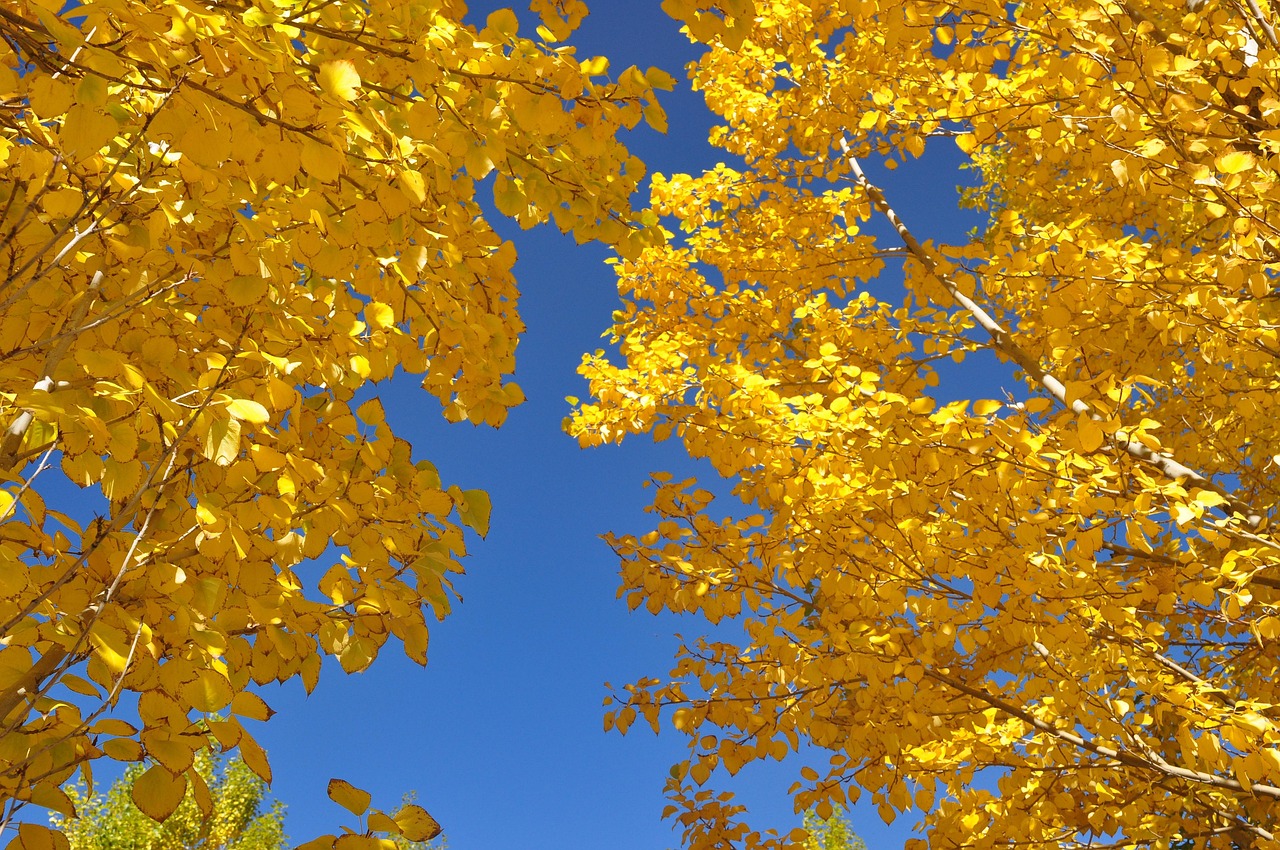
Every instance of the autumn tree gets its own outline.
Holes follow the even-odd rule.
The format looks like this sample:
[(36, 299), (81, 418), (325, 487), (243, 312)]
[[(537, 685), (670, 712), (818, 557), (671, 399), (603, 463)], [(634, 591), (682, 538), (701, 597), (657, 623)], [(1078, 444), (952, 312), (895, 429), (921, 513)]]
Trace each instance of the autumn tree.
[(264, 810), (266, 784), (239, 759), (222, 759), (205, 750), (196, 754), (195, 766), (212, 800), (207, 816), (197, 803), (191, 787), (173, 814), (163, 824), (155, 821), (133, 803), (133, 791), (144, 768), (134, 764), (102, 794), (78, 785), (67, 791), (76, 808), (75, 817), (55, 816), (55, 824), (63, 829), (73, 850), (255, 850), (286, 850), (287, 844), (283, 829), (284, 806), (278, 801)]
[[(800, 753), (794, 806), (822, 813), (868, 796), (885, 820), (916, 811), (929, 847), (1277, 847), (1280, 816), (1280, 543), (1270, 525), (1280, 493), (1280, 204), (1280, 57), (1275, 6), (1267, 0), (1211, 0), (1191, 4), (1114, 0), (776, 2), (668, 0), (664, 5), (706, 49), (690, 75), (721, 122), (711, 136), (727, 163), (699, 175), (654, 176), (650, 203), (675, 236), (615, 265), (624, 302), (612, 332), (619, 352), (585, 361), (592, 394), (569, 425), (585, 446), (649, 432), (709, 461), (736, 498), (719, 498), (695, 481), (653, 477), (655, 526), (647, 534), (612, 536), (630, 605), (699, 616), (718, 627), (682, 648), (671, 672), (621, 689), (606, 723), (625, 730), (640, 717), (688, 733), (690, 752), (667, 788), (689, 847), (778, 847), (801, 839), (752, 831), (724, 784), (746, 764)], [(976, 169), (969, 198), (987, 217), (973, 238), (943, 241), (897, 213), (892, 169), (937, 151)], [(928, 203), (950, 203), (941, 186)]]
[(842, 810), (836, 811), (826, 819), (820, 818), (814, 810), (808, 810), (804, 816), (804, 828), (808, 834), (803, 846), (805, 850), (866, 850), (866, 843), (854, 833), (848, 819), (847, 813)]
[[(170, 816), (159, 823), (137, 805), (135, 798), (144, 767), (133, 764), (102, 794), (78, 784), (66, 790), (75, 808), (75, 816), (55, 814), (52, 819), (68, 838), (71, 850), (286, 850), (289, 844), (284, 833), (285, 806), (277, 800), (265, 809), (267, 784), (238, 758), (224, 758), (204, 749), (195, 755), (195, 768), (210, 798), (210, 805), (202, 805), (196, 801), (196, 786), (189, 785), (182, 801)], [(414, 841), (405, 837), (403, 827), (390, 831), (384, 848), (398, 850), (448, 850), (443, 834), (431, 840)], [(345, 806), (352, 800), (360, 800), (363, 793), (338, 780), (330, 784), (330, 796)], [(415, 805), (413, 793), (404, 797), (401, 811)], [(438, 825), (427, 824), (428, 830), (438, 832)]]
[[(521, 332), (511, 246), (490, 228), (479, 197), (524, 226), (549, 221), (580, 240), (602, 240), (631, 257), (652, 237), (627, 205), (644, 167), (616, 140), (619, 129), (662, 120), (649, 78), (632, 68), (611, 76), (603, 58), (579, 58), (565, 40), (586, 12), (578, 0), (534, 0), (542, 24), (526, 32), (508, 10), (473, 25), (459, 0), (197, 0), (14, 0), (0, 4), (0, 677), (0, 823), (23, 804), (69, 809), (61, 783), (100, 757), (150, 765), (135, 781), (144, 810), (159, 820), (177, 807), (189, 788), (209, 815), (195, 755), (212, 742), (269, 780), (268, 760), (239, 719), (271, 716), (254, 686), (296, 678), (314, 689), (326, 654), (348, 671), (362, 671), (393, 637), (417, 663), (427, 658), (427, 614), (445, 616), (469, 527), (483, 536), (490, 516), (486, 494), (449, 485), (393, 431), (369, 386), (398, 374), (419, 382), (449, 420), (498, 425), (523, 394), (508, 378)], [(29, 823), (12, 847), (67, 847), (64, 840)], [(399, 823), (411, 841), (425, 833), (417, 807)], [(137, 715), (111, 716), (126, 696), (136, 696)], [(228, 715), (202, 726), (207, 711)]]

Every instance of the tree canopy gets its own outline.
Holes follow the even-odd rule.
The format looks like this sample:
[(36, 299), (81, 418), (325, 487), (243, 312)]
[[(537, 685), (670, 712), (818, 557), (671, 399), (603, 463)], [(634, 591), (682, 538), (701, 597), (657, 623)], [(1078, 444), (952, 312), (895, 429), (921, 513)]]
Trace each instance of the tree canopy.
[(814, 810), (805, 812), (804, 827), (809, 834), (804, 844), (804, 850), (866, 850), (866, 843), (854, 833), (848, 819), (846, 811), (838, 811), (826, 819), (819, 818)]
[[(1003, 2), (666, 2), (706, 49), (690, 76), (721, 123), (711, 134), (727, 163), (701, 174), (654, 175), (650, 202), (673, 236), (615, 264), (624, 305), (612, 332), (619, 351), (583, 363), (593, 391), (569, 427), (588, 446), (649, 432), (709, 461), (736, 498), (717, 499), (696, 481), (654, 476), (653, 530), (612, 536), (630, 605), (699, 615), (718, 628), (683, 647), (671, 671), (619, 690), (607, 725), (668, 721), (691, 738), (689, 758), (672, 773), (671, 806), (690, 847), (782, 847), (788, 839), (753, 831), (723, 784), (747, 763), (802, 753), (794, 804), (823, 813), (868, 796), (885, 820), (920, 811), (929, 847), (1209, 846), (1273, 848), (1280, 805), (1279, 544), (1270, 525), (1280, 491), (1278, 332), (1280, 53), (1271, 3), (1228, 0), (1188, 3), (1098, 0)], [(987, 218), (969, 240), (940, 241), (895, 212), (894, 168), (941, 149), (975, 170), (968, 198)]]
[[(161, 822), (148, 813), (152, 805), (146, 789), (138, 784), (145, 772), (142, 765), (132, 765), (102, 794), (78, 784), (67, 790), (77, 812), (71, 817), (55, 814), (52, 820), (67, 837), (71, 850), (285, 850), (289, 845), (284, 829), (285, 806), (279, 800), (266, 807), (267, 784), (238, 758), (226, 758), (204, 749), (195, 755), (195, 771), (200, 780), (189, 785), (179, 806)], [(394, 827), (380, 846), (386, 850), (446, 850), (447, 842), (442, 835), (429, 840), (409, 840), (401, 827)], [(349, 805), (362, 793), (337, 780), (330, 785), (330, 797), (359, 816), (367, 815), (367, 800), (364, 808)], [(416, 809), (411, 793), (405, 797), (400, 811)], [(369, 814), (372, 827), (385, 826), (377, 813)], [(209, 803), (200, 803), (198, 796), (206, 796)], [(334, 836), (327, 836), (321, 843), (331, 843)]]
[[(348, 672), (364, 670), (392, 637), (418, 663), (426, 663), (428, 613), (444, 617), (466, 547), (464, 527), (485, 535), (491, 510), (485, 492), (449, 485), (389, 427), (370, 385), (401, 373), (439, 401), (446, 419), (498, 425), (523, 393), (509, 378), (521, 325), (512, 270), (515, 248), (495, 235), (480, 204), (481, 179), (497, 210), (526, 226), (548, 221), (581, 240), (602, 240), (630, 256), (655, 236), (627, 204), (645, 169), (616, 139), (618, 130), (663, 119), (652, 92), (667, 76), (628, 69), (611, 76), (604, 58), (579, 57), (564, 43), (586, 10), (577, 2), (537, 2), (542, 25), (523, 35), (511, 11), (494, 12), (481, 27), (463, 22), (463, 2), (182, 2), (15, 0), (0, 8), (0, 576), (0, 819), (28, 802), (72, 814), (62, 782), (100, 757), (152, 765), (137, 779), (148, 814), (163, 820), (199, 781), (195, 755), (214, 741), (269, 781), (268, 760), (240, 719), (267, 720), (272, 713), (253, 686), (296, 678), (314, 689), (326, 654)], [(32, 850), (66, 842), (31, 825), (16, 844)], [(421, 808), (394, 823), (411, 841), (427, 837)], [(127, 696), (137, 698), (136, 723), (107, 713)]]
[[(711, 136), (727, 162), (700, 174), (653, 175), (648, 209), (630, 207), (646, 169), (616, 138), (639, 121), (666, 126), (653, 92), (671, 79), (577, 56), (567, 41), (587, 10), (578, 0), (533, 0), (542, 25), (525, 34), (509, 10), (469, 24), (463, 2), (10, 0), (0, 10), (0, 823), (29, 806), (75, 815), (66, 783), (102, 757), (138, 765), (130, 797), (155, 822), (217, 808), (199, 765), (208, 746), (234, 752), (265, 781), (268, 759), (241, 720), (272, 717), (257, 687), (293, 679), (316, 688), (325, 654), (360, 672), (393, 640), (424, 664), (428, 615), (446, 616), (469, 532), (488, 532), (489, 497), (447, 482), (391, 428), (371, 384), (413, 375), (450, 421), (499, 425), (524, 393), (509, 380), (521, 331), (512, 245), (496, 236), (477, 194), (484, 188), (499, 214), (613, 245), (622, 304), (612, 330), (615, 348), (583, 363), (592, 394), (568, 425), (584, 446), (652, 433), (709, 462), (725, 487), (654, 474), (653, 530), (612, 536), (630, 605), (699, 616), (714, 628), (682, 648), (671, 672), (618, 690), (607, 724), (626, 731), (639, 717), (689, 735), (689, 757), (671, 772), (670, 809), (691, 849), (793, 847), (805, 834), (757, 832), (722, 783), (749, 763), (799, 755), (794, 807), (823, 819), (867, 796), (885, 821), (918, 811), (929, 846), (1280, 848), (1279, 541), (1271, 528), (1280, 486), (1280, 221), (1280, 42), (1269, 0), (962, 0), (664, 0), (704, 52), (690, 76), (720, 123)], [(964, 196), (985, 221), (968, 239), (938, 239), (899, 213), (893, 171), (941, 150), (976, 177)], [(362, 827), (305, 846), (365, 850), (431, 839), (440, 827), (421, 806), (372, 810), (370, 794), (336, 778), (328, 792)], [(24, 822), (12, 850), (70, 850), (66, 835)]]

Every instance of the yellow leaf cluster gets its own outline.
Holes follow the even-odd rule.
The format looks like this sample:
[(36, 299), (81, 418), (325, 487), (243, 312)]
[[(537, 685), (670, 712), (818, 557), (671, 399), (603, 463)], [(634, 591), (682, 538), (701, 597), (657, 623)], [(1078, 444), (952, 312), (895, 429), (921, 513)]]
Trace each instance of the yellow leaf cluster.
[[(256, 774), (269, 779), (267, 758), (240, 721), (270, 716), (254, 687), (295, 677), (314, 689), (326, 654), (349, 672), (364, 670), (391, 641), (425, 664), (428, 616), (446, 614), (465, 548), (464, 526), (486, 534), (491, 506), (484, 492), (451, 487), (394, 432), (366, 385), (399, 371), (416, 377), (450, 420), (498, 425), (524, 395), (509, 380), (522, 324), (516, 308), (515, 251), (486, 221), (480, 195), (494, 191), (498, 208), (527, 226), (549, 221), (581, 240), (602, 240), (629, 257), (661, 236), (628, 206), (644, 169), (616, 137), (653, 112), (653, 84), (636, 68), (612, 78), (565, 47), (521, 35), (513, 13), (495, 14), (483, 28), (463, 22), (464, 4), (431, 0), (191, 4), (174, 0), (102, 0), (59, 8), (43, 0), (14, 0), (0, 16), (0, 564), (0, 801), (62, 807), (57, 785), (98, 758), (151, 762), (134, 790), (141, 809), (162, 820), (197, 782), (193, 754), (211, 744), (238, 754)], [(538, 7), (557, 39), (587, 11), (579, 2), (554, 2)], [(418, 841), (430, 832), (425, 812), (406, 810), (398, 833)], [(137, 726), (100, 717), (129, 694), (137, 696)], [(65, 847), (61, 838), (24, 825), (18, 843), (29, 848)]]
[[(650, 203), (673, 237), (615, 265), (624, 302), (612, 330), (619, 354), (583, 362), (592, 393), (568, 425), (585, 446), (635, 435), (674, 436), (731, 484), (736, 505), (724, 508), (694, 482), (654, 478), (653, 531), (612, 536), (629, 605), (735, 622), (741, 637), (689, 641), (664, 679), (646, 679), (617, 693), (606, 726), (670, 722), (690, 739), (690, 758), (672, 771), (670, 808), (691, 848), (785, 846), (786, 840), (750, 830), (722, 783), (748, 763), (805, 753), (793, 795), (797, 811), (869, 800), (886, 820), (918, 810), (930, 846), (1115, 846), (1280, 847), (1280, 555), (1269, 522), (1280, 500), (1280, 223), (1280, 53), (1273, 4), (1085, 0), (701, 3), (673, 0), (664, 4), (707, 49), (690, 74), (720, 122), (710, 138), (743, 165), (654, 178)], [(987, 221), (970, 239), (944, 245), (894, 210), (894, 183), (873, 184), (861, 162), (905, 165), (938, 146), (962, 153), (981, 181), (965, 198)]]
[(358, 833), (348, 829), (343, 835), (324, 835), (300, 845), (298, 850), (396, 850), (406, 843), (427, 842), (442, 833), (441, 825), (422, 807), (411, 803), (404, 804), (393, 814), (370, 808), (371, 794), (335, 777), (328, 784), (328, 796), (358, 818), (362, 818), (366, 827), (363, 832)]

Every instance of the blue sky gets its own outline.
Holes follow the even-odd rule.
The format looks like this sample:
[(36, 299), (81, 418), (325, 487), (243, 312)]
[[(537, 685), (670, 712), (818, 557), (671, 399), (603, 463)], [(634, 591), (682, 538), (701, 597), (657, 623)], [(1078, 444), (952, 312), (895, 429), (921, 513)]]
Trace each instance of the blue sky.
[[(603, 248), (579, 245), (547, 228), (525, 232), (495, 217), (494, 224), (518, 246), (522, 315), (529, 329), (519, 347), (516, 379), (529, 397), (500, 430), (445, 423), (436, 404), (408, 381), (378, 387), (394, 429), (440, 469), (445, 482), (488, 490), (493, 502), (492, 530), (487, 540), (472, 539), (466, 574), (456, 584), (465, 601), (432, 632), (428, 667), (419, 669), (391, 645), (368, 672), (349, 677), (330, 664), (310, 698), (295, 684), (263, 691), (279, 714), (256, 733), (270, 754), (275, 776), (273, 795), (288, 805), (287, 830), (295, 843), (352, 822), (324, 793), (329, 777), (341, 777), (373, 793), (375, 805), (391, 809), (408, 790), (445, 825), (452, 850), (587, 850), (659, 850), (680, 845), (673, 823), (661, 820), (663, 783), (670, 765), (684, 757), (684, 738), (672, 730), (656, 738), (642, 724), (625, 737), (602, 731), (604, 685), (666, 672), (677, 646), (676, 631), (692, 637), (705, 629), (703, 621), (630, 612), (615, 596), (617, 562), (599, 534), (646, 528), (644, 481), (650, 471), (697, 472), (674, 441), (583, 451), (560, 431), (569, 396), (585, 395), (585, 384), (574, 372), (582, 354), (604, 346), (601, 337), (618, 302)], [(639, 129), (627, 141), (655, 172), (700, 171), (725, 157), (705, 142), (712, 119), (681, 70), (697, 53), (655, 1), (598, 0), (575, 38), (580, 56), (608, 54), (616, 71), (631, 65), (663, 67), (679, 79), (679, 89), (663, 98), (671, 120), (667, 137)], [(886, 184), (897, 206), (923, 236), (956, 236), (975, 223), (955, 214), (956, 158), (945, 152), (897, 170)], [(748, 768), (729, 786), (750, 806), (755, 827), (788, 829), (799, 823), (786, 792), (801, 767), (797, 761)], [(854, 812), (854, 827), (873, 846), (900, 846), (911, 824), (901, 819), (889, 830), (869, 807)], [(477, 23), (497, 3), (472, 6)], [(537, 17), (518, 8), (523, 25), (531, 29)]]

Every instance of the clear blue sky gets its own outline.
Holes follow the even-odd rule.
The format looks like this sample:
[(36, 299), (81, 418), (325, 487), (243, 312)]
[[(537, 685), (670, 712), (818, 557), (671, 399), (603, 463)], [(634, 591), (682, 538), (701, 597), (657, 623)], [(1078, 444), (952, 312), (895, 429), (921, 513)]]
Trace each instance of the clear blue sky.
[[(315, 694), (306, 698), (297, 684), (263, 691), (279, 715), (259, 729), (275, 772), (274, 795), (288, 805), (288, 834), (298, 843), (352, 821), (324, 796), (326, 781), (336, 775), (372, 792), (376, 805), (390, 809), (410, 790), (445, 826), (452, 850), (596, 850), (659, 850), (680, 845), (672, 823), (660, 819), (668, 766), (684, 757), (684, 738), (671, 730), (656, 739), (643, 724), (624, 737), (602, 730), (604, 685), (667, 672), (676, 646), (675, 631), (693, 637), (706, 627), (701, 620), (633, 614), (615, 597), (617, 562), (599, 534), (645, 528), (643, 479), (653, 470), (694, 471), (674, 441), (583, 451), (560, 430), (568, 396), (586, 394), (575, 369), (583, 353), (598, 348), (618, 299), (602, 248), (577, 245), (547, 228), (524, 232), (495, 218), (499, 231), (516, 242), (526, 335), (519, 346), (517, 376), (529, 399), (499, 431), (444, 423), (437, 405), (409, 381), (378, 388), (395, 430), (438, 466), (446, 482), (489, 490), (494, 505), (489, 539), (472, 541), (467, 575), (456, 582), (465, 602), (433, 630), (427, 669), (409, 663), (392, 644), (367, 673), (349, 677), (328, 665)], [(592, 13), (574, 39), (581, 55), (608, 54), (615, 67), (660, 65), (678, 78), (681, 86), (664, 100), (671, 118), (669, 136), (638, 130), (627, 141), (655, 172), (698, 171), (724, 158), (705, 142), (711, 118), (681, 70), (697, 53), (654, 1), (594, 0)], [(886, 184), (899, 207), (926, 237), (952, 236), (974, 224), (955, 215), (955, 158), (944, 154), (898, 170)], [(731, 786), (751, 808), (753, 826), (788, 829), (798, 823), (786, 791), (801, 767), (798, 761), (745, 770)], [(901, 846), (911, 823), (900, 820), (889, 830), (869, 808), (854, 811), (854, 827), (872, 847)], [(505, 3), (474, 4), (473, 20)], [(523, 26), (531, 28), (537, 17), (518, 7)]]

